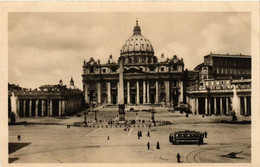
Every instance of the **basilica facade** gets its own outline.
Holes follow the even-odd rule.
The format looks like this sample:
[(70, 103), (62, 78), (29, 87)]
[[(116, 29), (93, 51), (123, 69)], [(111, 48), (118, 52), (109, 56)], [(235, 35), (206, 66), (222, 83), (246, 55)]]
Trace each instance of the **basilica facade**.
[(177, 106), (181, 102), (185, 101), (185, 78), (184, 63), (182, 58), (180, 59), (175, 55), (170, 58), (165, 59), (162, 53), (162, 61), (158, 61), (157, 55), (155, 56), (153, 47), (149, 39), (142, 35), (140, 27), (137, 20), (133, 31), (133, 35), (125, 41), (120, 52), (120, 56), (117, 61), (114, 61), (111, 54), (106, 64), (101, 64), (99, 59), (98, 61), (91, 57), (89, 61), (84, 61), (83, 66), (83, 90), (86, 104), (91, 104), (91, 103), (99, 105), (106, 104), (165, 104)]

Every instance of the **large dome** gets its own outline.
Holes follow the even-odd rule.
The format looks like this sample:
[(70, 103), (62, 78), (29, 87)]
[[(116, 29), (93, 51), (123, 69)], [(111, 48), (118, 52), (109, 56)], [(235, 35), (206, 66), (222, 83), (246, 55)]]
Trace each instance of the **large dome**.
[(141, 34), (141, 30), (139, 24), (138, 26), (138, 21), (136, 21), (136, 25), (134, 28), (133, 35), (127, 40), (126, 41), (122, 47), (121, 52), (122, 55), (129, 55), (138, 54), (138, 55), (142, 54), (149, 55), (153, 55), (154, 53), (153, 47), (150, 41), (145, 37)]

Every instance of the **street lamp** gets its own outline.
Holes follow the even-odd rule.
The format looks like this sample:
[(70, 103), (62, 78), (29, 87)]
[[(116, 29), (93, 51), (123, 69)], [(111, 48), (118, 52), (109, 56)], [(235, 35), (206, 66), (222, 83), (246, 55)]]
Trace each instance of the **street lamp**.
[(97, 124), (97, 113), (98, 111), (94, 108), (93, 112), (95, 113), (95, 120)]
[(152, 122), (155, 124), (153, 125), (157, 124), (155, 122), (154, 114), (156, 113), (154, 110), (154, 109), (151, 110), (152, 118), (151, 116)]
[(85, 110), (83, 114), (84, 114), (84, 124), (87, 125), (86, 117), (87, 113)]

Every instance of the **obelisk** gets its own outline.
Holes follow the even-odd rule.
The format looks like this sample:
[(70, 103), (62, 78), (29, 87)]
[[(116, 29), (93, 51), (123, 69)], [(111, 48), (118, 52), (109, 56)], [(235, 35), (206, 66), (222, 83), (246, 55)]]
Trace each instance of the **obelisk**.
[(118, 105), (119, 119), (119, 123), (124, 123), (125, 121), (125, 114), (124, 107), (125, 109), (124, 102), (124, 89), (123, 74), (123, 69), (124, 71), (123, 64), (123, 58), (122, 55), (119, 59), (119, 85), (118, 90), (119, 88), (118, 94), (119, 92), (118, 97)]

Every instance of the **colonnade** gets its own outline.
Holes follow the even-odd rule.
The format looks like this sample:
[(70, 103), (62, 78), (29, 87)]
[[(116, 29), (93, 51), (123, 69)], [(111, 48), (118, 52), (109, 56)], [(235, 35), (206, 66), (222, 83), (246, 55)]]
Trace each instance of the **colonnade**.
[[(237, 109), (236, 113), (240, 113), (240, 115), (251, 115), (251, 96), (241, 96), (240, 98), (239, 96), (238, 104), (234, 104), (232, 103), (233, 99), (232, 97), (199, 97), (189, 98), (188, 102), (191, 106), (191, 109), (193, 113), (209, 115), (230, 115), (232, 110), (233, 110)], [(233, 105), (236, 105), (240, 107), (233, 107)]]
[(31, 117), (36, 116), (34, 117), (43, 116), (61, 116), (66, 114), (66, 100), (54, 99), (18, 99), (17, 102), (17, 112), (19, 116), (24, 117)]

